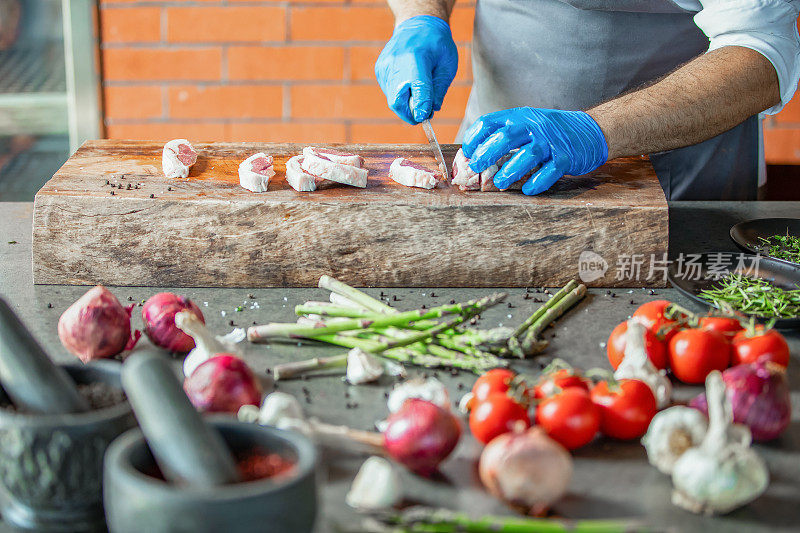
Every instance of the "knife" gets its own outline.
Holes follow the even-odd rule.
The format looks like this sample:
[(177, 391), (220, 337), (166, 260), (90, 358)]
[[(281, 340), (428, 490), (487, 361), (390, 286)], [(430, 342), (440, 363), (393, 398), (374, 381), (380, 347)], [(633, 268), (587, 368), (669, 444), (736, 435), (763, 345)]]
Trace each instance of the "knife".
[(449, 184), (451, 179), (448, 167), (445, 162), (441, 147), (437, 139), (429, 119), (427, 119), (421, 122), (421, 123), (427, 139), (434, 153), (437, 162), (447, 183)]

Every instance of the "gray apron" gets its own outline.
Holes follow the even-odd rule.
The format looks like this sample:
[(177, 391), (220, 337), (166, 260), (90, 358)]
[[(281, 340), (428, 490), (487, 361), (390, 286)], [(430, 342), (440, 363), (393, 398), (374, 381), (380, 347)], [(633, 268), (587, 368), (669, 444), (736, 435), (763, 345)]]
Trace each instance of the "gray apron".
[[(668, 0), (477, 0), (473, 41), (473, 62), (474, 80), (464, 120), (459, 135), (481, 115), (498, 110), (524, 106), (570, 110), (584, 110), (662, 77), (707, 49), (709, 41), (693, 22), (693, 14), (683, 10)], [(759, 123), (756, 115), (729, 131), (696, 145), (651, 155), (651, 159), (667, 198), (673, 200), (747, 200), (756, 198), (760, 159)]]

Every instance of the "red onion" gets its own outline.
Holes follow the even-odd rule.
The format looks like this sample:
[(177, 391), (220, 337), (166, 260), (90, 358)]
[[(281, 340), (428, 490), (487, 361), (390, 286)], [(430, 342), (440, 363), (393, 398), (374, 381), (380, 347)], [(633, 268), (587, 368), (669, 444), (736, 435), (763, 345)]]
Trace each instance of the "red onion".
[(201, 412), (225, 412), (236, 413), (242, 405), (260, 405), (262, 391), (259, 381), (244, 361), (231, 354), (218, 354), (198, 366), (191, 375), (184, 380), (184, 389), (191, 402)]
[(133, 305), (124, 308), (114, 295), (102, 285), (98, 285), (87, 292), (67, 309), (61, 316), (58, 323), (58, 335), (64, 347), (84, 362), (114, 356), (126, 349), (131, 349), (141, 335), (138, 330), (131, 336), (131, 312)]
[(176, 313), (185, 310), (192, 312), (205, 324), (205, 320), (199, 307), (186, 297), (167, 292), (163, 292), (153, 296), (146, 301), (142, 309), (142, 316), (145, 323), (145, 332), (152, 342), (158, 346), (173, 352), (182, 353), (188, 352), (196, 346), (193, 338), (182, 331), (175, 324), (174, 318)]
[[(777, 437), (789, 426), (791, 415), (790, 392), (784, 368), (763, 357), (756, 363), (737, 365), (722, 372), (728, 399), (732, 402), (734, 422), (746, 425), (750, 428), (753, 439), (759, 441), (768, 441)], [(688, 404), (708, 415), (706, 396), (703, 392)]]
[(436, 471), (439, 465), (453, 450), (457, 444), (461, 434), (459, 421), (448, 411), (428, 401), (417, 398), (412, 398), (405, 401), (399, 409), (388, 417), (387, 426), (384, 432), (384, 447), (391, 456), (411, 470), (422, 475), (429, 475)]
[(522, 512), (532, 515), (542, 515), (555, 502), (564, 495), (571, 479), (573, 469), (571, 456), (565, 448), (552, 439), (540, 428), (532, 428), (524, 431), (513, 431), (496, 437), (484, 449), (479, 460), (479, 475), (482, 482), (492, 494)]

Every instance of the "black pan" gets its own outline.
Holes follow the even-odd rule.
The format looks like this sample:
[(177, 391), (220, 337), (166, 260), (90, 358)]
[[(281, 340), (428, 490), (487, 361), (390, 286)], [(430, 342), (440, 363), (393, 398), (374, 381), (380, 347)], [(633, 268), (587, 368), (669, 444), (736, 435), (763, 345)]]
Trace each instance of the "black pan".
[[(731, 227), (730, 232), (731, 239), (741, 248), (749, 253), (766, 255), (767, 247), (761, 243), (760, 238), (768, 238), (774, 235), (783, 235), (788, 234), (800, 237), (800, 219), (794, 218), (766, 218), (762, 219), (754, 219), (741, 222)], [(776, 258), (772, 258), (777, 260), (789, 263), (793, 265), (799, 265), (797, 263)]]
[[(712, 288), (718, 279), (712, 274), (727, 266), (727, 272), (762, 278), (784, 289), (797, 289), (800, 285), (800, 267), (792, 263), (763, 256), (757, 257), (753, 255), (727, 252), (696, 254), (691, 256), (691, 261), (674, 261), (669, 265), (668, 278), (671, 284), (680, 292), (696, 302), (709, 308), (713, 305), (698, 296), (701, 290)], [(800, 329), (800, 317), (794, 318), (777, 319), (775, 326), (781, 329)], [(767, 318), (756, 316), (759, 321), (766, 322)], [(722, 265), (718, 270), (715, 265)], [(757, 264), (757, 270), (753, 267)]]

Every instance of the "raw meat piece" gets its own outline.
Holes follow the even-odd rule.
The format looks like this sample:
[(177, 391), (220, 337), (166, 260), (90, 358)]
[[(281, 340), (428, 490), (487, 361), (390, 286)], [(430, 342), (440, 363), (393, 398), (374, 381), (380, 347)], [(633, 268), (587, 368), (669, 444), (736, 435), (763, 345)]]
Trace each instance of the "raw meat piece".
[(462, 191), (471, 190), (480, 190), (481, 186), (481, 182), (480, 175), (471, 170), (468, 165), (469, 161), (463, 153), (462, 149), (459, 149), (454, 158), (452, 172), (452, 184), (457, 185)]
[(309, 147), (305, 147), (303, 150), (303, 157), (316, 156), (322, 156), (336, 163), (363, 168), (364, 160), (361, 156), (351, 153), (337, 151), (323, 148)]
[[(501, 166), (511, 158), (516, 151), (514, 151), (504, 156), (494, 164), (490, 166), (478, 175), (468, 167), (469, 161), (464, 155), (460, 148), (456, 154), (453, 163), (453, 184), (457, 185), (463, 190), (500, 191), (501, 190), (494, 186), (493, 177), (499, 170)], [(530, 176), (530, 174), (511, 185), (508, 190), (520, 190), (525, 182)]]
[(367, 184), (368, 170), (354, 166), (335, 162), (326, 156), (318, 153), (316, 154), (310, 151), (306, 154), (304, 149), (304, 156), (300, 167), (307, 172), (315, 176), (339, 183), (365, 188)]
[(437, 171), (432, 171), (405, 158), (399, 157), (394, 160), (391, 165), (389, 174), (391, 179), (405, 186), (429, 189), (433, 189), (441, 178), (441, 174)]
[(189, 173), (190, 167), (196, 163), (197, 159), (197, 153), (188, 140), (184, 139), (176, 139), (170, 141), (165, 144), (162, 154), (162, 170), (167, 178), (187, 178)]
[(273, 157), (262, 153), (256, 153), (248, 158), (239, 165), (238, 172), (241, 186), (246, 189), (253, 192), (266, 192), (268, 188), (269, 179), (275, 175), (273, 164)]

